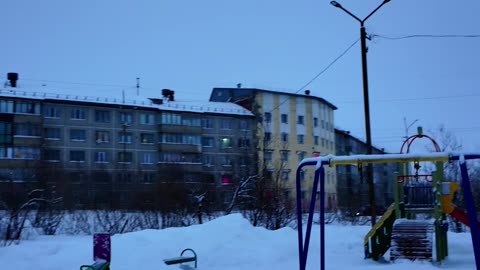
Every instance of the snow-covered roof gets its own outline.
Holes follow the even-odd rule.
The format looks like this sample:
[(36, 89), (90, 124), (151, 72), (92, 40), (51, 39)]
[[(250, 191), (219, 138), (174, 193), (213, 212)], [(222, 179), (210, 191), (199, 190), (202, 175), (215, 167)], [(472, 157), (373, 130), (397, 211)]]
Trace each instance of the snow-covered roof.
[[(51, 93), (14, 88), (9, 87), (0, 88), (0, 96), (5, 97), (9, 97), (24, 98), (42, 100), (57, 100), (84, 103), (82, 102), (114, 105), (126, 105), (148, 108), (156, 108), (160, 110), (202, 113), (227, 114), (253, 116), (252, 112), (234, 103), (222, 102), (196, 101), (183, 101), (179, 102), (175, 101), (166, 101), (165, 99), (163, 104), (154, 104), (150, 98), (143, 96), (131, 96), (123, 98), (86, 96), (70, 94)], [(161, 98), (152, 97), (152, 99), (163, 99)]]

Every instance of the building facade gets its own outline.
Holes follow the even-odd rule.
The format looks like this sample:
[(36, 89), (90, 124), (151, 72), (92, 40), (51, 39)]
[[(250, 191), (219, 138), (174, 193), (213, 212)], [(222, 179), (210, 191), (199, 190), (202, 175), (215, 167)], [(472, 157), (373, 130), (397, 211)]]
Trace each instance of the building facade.
[[(239, 88), (214, 88), (211, 94), (210, 101), (215, 101), (236, 103), (251, 111), (255, 114), (257, 122), (256, 136), (258, 143), (257, 147), (259, 159), (259, 171), (265, 171), (272, 174), (273, 178), (280, 179), (285, 191), (285, 195), (291, 198), (295, 198), (295, 186), (296, 170), (300, 162), (304, 158), (335, 153), (334, 118), (334, 112), (337, 108), (332, 104), (322, 98), (311, 96), (308, 90), (303, 94), (296, 94), (259, 89)], [(335, 168), (326, 168), (326, 197), (328, 201), (327, 209), (335, 209), (337, 196)], [(309, 200), (313, 185), (314, 169), (310, 168), (302, 172), (302, 196), (305, 200)]]
[(9, 87), (0, 90), (0, 199), (8, 203), (28, 199), (28, 192), (39, 187), (47, 187), (62, 196), (65, 208), (74, 209), (112, 208), (120, 209), (156, 208), (165, 206), (167, 197), (171, 198), (170, 203), (175, 200), (184, 201), (189, 198), (174, 198), (186, 192), (190, 195), (207, 194), (210, 203), (220, 207), (231, 198), (232, 186), (243, 177), (256, 174), (254, 163), (254, 139), (252, 129), (255, 125), (253, 113), (237, 105), (211, 102), (197, 104), (176, 102), (167, 97), (128, 101), (112, 98), (99, 98), (31, 92)]
[[(340, 209), (357, 211), (357, 210), (370, 204), (368, 194), (367, 168), (360, 168), (356, 165), (342, 165), (336, 166), (337, 182), (338, 206)], [(375, 200), (377, 205), (383, 207), (388, 207), (393, 201), (393, 181), (395, 181), (395, 174), (399, 169), (398, 164), (392, 163), (386, 164), (373, 164), (373, 172), (375, 191)], [(367, 144), (349, 133), (351, 132), (335, 129), (336, 155), (341, 156), (363, 154), (367, 153)], [(385, 154), (384, 150), (373, 147), (372, 154)]]

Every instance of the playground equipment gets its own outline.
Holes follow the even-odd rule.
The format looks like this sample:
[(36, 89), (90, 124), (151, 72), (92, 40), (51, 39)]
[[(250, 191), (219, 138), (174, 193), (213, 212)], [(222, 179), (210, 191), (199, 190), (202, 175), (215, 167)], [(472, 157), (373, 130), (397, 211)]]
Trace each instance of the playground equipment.
[[(168, 259), (164, 259), (165, 264), (170, 265), (175, 264), (179, 264), (187, 262), (195, 262), (194, 267), (197, 268), (197, 256), (194, 250), (189, 248), (187, 248), (182, 251), (179, 257), (172, 258)], [(187, 251), (189, 251), (194, 254), (191, 256), (183, 256), (183, 254)]]
[(111, 252), (111, 247), (110, 234), (102, 233), (97, 233), (99, 234), (94, 234), (93, 239), (94, 248), (93, 257), (94, 263), (90, 265), (82, 265), (79, 270), (110, 270)]
[[(448, 255), (445, 222), (444, 214), (449, 214), (460, 221), (470, 224), (475, 259), (477, 270), (480, 270), (480, 233), (467, 169), (466, 160), (480, 159), (480, 154), (470, 154), (439, 152), (424, 154), (414, 154), (410, 153), (400, 154), (368, 155), (338, 156), (333, 155), (304, 159), (298, 166), (296, 176), (297, 210), (299, 258), (300, 270), (305, 270), (306, 266), (318, 186), (320, 184), (320, 262), (321, 270), (325, 270), (325, 165), (331, 166), (346, 165), (361, 165), (365, 163), (403, 163), (436, 162), (437, 171), (431, 176), (425, 175), (423, 182), (417, 180), (421, 179), (421, 175), (404, 175), (396, 180), (398, 193), (395, 201), (366, 236), (365, 247), (366, 258), (379, 259), (390, 247), (392, 260), (400, 257), (411, 258), (422, 258), (431, 259), (433, 251), (433, 234), (435, 232), (437, 261), (441, 261)], [(461, 172), (464, 197), (467, 213), (463, 212), (450, 203), (455, 189), (455, 183), (443, 182), (443, 163), (458, 161)], [(305, 239), (303, 234), (302, 217), (303, 216), (301, 194), (301, 170), (306, 166), (315, 166), (315, 174), (306, 228)], [(426, 213), (433, 214), (434, 218), (433, 225), (425, 221), (410, 219), (419, 213)], [(410, 146), (413, 140), (407, 140)]]

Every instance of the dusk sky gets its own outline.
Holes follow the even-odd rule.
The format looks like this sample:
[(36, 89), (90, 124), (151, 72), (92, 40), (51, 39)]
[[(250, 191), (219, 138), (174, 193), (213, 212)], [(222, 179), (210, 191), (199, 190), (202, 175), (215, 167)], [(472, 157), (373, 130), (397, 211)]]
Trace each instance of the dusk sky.
[[(207, 101), (213, 87), (236, 87), (237, 82), (244, 86), (295, 93), (310, 89), (312, 95), (324, 98), (339, 107), (335, 114), (335, 127), (348, 130), (361, 139), (365, 138), (360, 42), (358, 42), (330, 68), (304, 89), (301, 88), (312, 79), (359, 38), (359, 23), (326, 0), (285, 1), (281, 0), (253, 0), (231, 1), (224, 0), (180, 1), (152, 0), (148, 1), (100, 0), (86, 0), (78, 1), (52, 0), (34, 1), (3, 1), (0, 19), (3, 35), (0, 51), (0, 76), (6, 79), (6, 72), (19, 72), (19, 88), (42, 91), (75, 93), (80, 95), (121, 97), (123, 91), (135, 93), (136, 77), (140, 78), (141, 94), (158, 97), (164, 87), (174, 90), (178, 101)], [(480, 35), (480, 2), (475, 0), (393, 0), (386, 4), (366, 22), (367, 33), (374, 36), (367, 44), (373, 145), (391, 152), (398, 152), (405, 132), (404, 117), (410, 123), (419, 119), (409, 130), (410, 135), (414, 133), (417, 125), (421, 125), (426, 133), (443, 125), (461, 142), (465, 151), (480, 151), (480, 118), (476, 110), (480, 103), (480, 37), (386, 39), (382, 37), (399, 37), (411, 35)], [(381, 0), (337, 0), (347, 9), (362, 19), (380, 4)]]

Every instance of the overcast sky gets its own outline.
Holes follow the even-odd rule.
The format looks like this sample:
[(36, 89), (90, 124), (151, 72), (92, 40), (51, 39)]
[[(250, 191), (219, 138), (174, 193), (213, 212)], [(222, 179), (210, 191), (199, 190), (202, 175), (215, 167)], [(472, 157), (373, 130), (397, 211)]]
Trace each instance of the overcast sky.
[[(58, 0), (27, 1), (19, 0), (2, 2), (0, 21), (3, 36), (0, 48), (0, 74), (17, 71), (20, 75), (19, 86), (23, 88), (56, 89), (78, 94), (120, 96), (123, 91), (135, 92), (136, 78), (140, 77), (141, 93), (147, 95), (159, 95), (162, 88), (174, 89), (178, 100), (208, 100), (212, 87), (235, 87), (238, 82), (244, 86), (291, 92), (298, 91), (359, 38), (359, 23), (339, 9), (335, 8), (326, 0), (287, 1), (283, 0), (253, 0), (231, 1), (222, 0), (182, 1), (153, 0), (147, 1), (93, 0), (72, 1)], [(405, 132), (404, 117), (408, 124), (419, 119), (409, 130), (410, 136), (418, 125), (422, 125), (425, 131), (436, 129), (442, 124), (461, 141), (466, 151), (480, 151), (480, 119), (476, 110), (480, 102), (480, 38), (419, 38), (390, 40), (375, 36), (369, 41), (368, 65), (370, 89), (372, 140), (377, 147), (383, 147), (392, 152), (398, 152)], [(366, 22), (367, 34), (394, 37), (417, 34), (441, 35), (446, 34), (468, 35), (480, 33), (480, 2), (475, 0), (393, 0), (385, 5)], [(326, 99), (337, 106), (335, 126), (348, 131), (361, 139), (365, 139), (360, 43), (356, 44), (329, 69), (306, 87), (312, 94)], [(362, 19), (382, 1), (374, 0), (338, 0), (343, 6)]]

